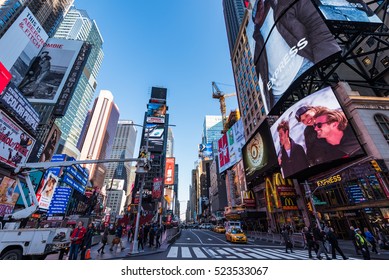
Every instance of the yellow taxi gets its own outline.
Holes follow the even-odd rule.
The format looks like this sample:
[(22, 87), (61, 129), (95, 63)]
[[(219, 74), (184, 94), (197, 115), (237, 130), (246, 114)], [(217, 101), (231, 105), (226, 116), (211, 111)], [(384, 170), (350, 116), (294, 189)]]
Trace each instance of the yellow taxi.
[(220, 233), (225, 233), (226, 232), (226, 228), (225, 230), (224, 226), (219, 225), (215, 227), (214, 230), (215, 232)]
[(226, 240), (235, 243), (247, 243), (247, 238), (243, 231), (239, 228), (231, 228), (227, 230), (225, 234)]

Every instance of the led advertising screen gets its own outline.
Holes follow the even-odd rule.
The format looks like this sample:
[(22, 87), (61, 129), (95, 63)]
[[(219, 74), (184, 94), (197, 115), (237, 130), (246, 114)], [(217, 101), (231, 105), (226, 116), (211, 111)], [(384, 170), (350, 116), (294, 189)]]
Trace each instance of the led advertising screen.
[(242, 151), (243, 161), (246, 177), (247, 182), (253, 181), (259, 174), (276, 165), (277, 163), (276, 156), (269, 127), (267, 120), (264, 120), (257, 130), (253, 135), (247, 142)]
[(165, 104), (153, 103), (148, 103), (147, 108), (147, 117), (146, 119), (147, 123), (165, 123), (166, 107), (166, 105)]
[(146, 124), (145, 132), (143, 142), (146, 147), (147, 138), (148, 140), (148, 151), (151, 152), (161, 152), (163, 151), (164, 141), (164, 124)]
[[(39, 23), (39, 22), (28, 8), (25, 8), (20, 15), (1, 38), (0, 41), (0, 60), (11, 73), (14, 77), (23, 76), (27, 73), (30, 62), (33, 61), (43, 47), (48, 38), (47, 34)], [(12, 69), (14, 65), (16, 68)]]
[(209, 160), (213, 159), (213, 145), (212, 143), (209, 143), (205, 144), (199, 144), (198, 148), (199, 158), (201, 158), (203, 160)]
[(164, 184), (167, 185), (172, 185), (176, 182), (174, 182), (175, 168), (175, 158), (173, 157), (168, 158), (167, 156), (165, 164), (165, 173)]
[[(54, 104), (56, 103), (73, 66), (83, 45), (83, 41), (50, 38), (45, 44), (38, 56), (31, 60), (24, 62), (29, 66), (26, 75), (15, 75), (11, 72), (14, 75), (13, 80), (17, 87), (30, 102), (34, 103), (34, 102)], [(20, 65), (17, 64), (14, 66), (18, 69)]]
[(244, 129), (242, 119), (240, 119), (219, 139), (218, 144), (219, 168), (219, 173), (223, 172), (227, 169), (234, 165), (242, 159), (242, 148), (245, 144)]
[(352, 29), (375, 30), (378, 26), (382, 24), (381, 20), (369, 7), (364, 0), (314, 0), (315, 3), (325, 19), (329, 24), (330, 28), (338, 29), (343, 28)]
[(281, 1), (273, 0), (257, 0), (253, 6), (252, 15), (252, 19), (255, 25), (254, 30), (253, 37), (255, 41), (254, 58), (254, 63), (260, 84), (269, 112), (285, 94), (288, 94), (304, 77), (312, 67), (329, 60), (333, 58), (340, 53), (340, 48), (316, 8), (310, 0), (285, 0)]
[(284, 178), (290, 177), (299, 172), (311, 167), (321, 164), (343, 159), (359, 156), (365, 154), (351, 126), (334, 93), (329, 86), (308, 96), (293, 105), (281, 115), (277, 121), (272, 125), (271, 130), (273, 140), (278, 159)]
[(12, 167), (16, 167), (18, 164), (26, 162), (35, 143), (35, 139), (34, 139), (26, 132), (22, 129), (13, 121), (2, 111), (0, 109), (0, 161)]
[(18, 199), (20, 195), (21, 194), (16, 191), (16, 182), (15, 180), (5, 176), (1, 176), (3, 177), (0, 177), (0, 217), (5, 217), (3, 216), (12, 214), (13, 210)]
[(4, 89), (8, 84), (10, 81), (12, 77), (11, 73), (6, 69), (4, 65), (0, 62), (0, 95)]
[(45, 143), (45, 147), (42, 153), (40, 160), (41, 161), (45, 162), (50, 161), (55, 151), (61, 135), (61, 132), (59, 128), (56, 124), (53, 124)]

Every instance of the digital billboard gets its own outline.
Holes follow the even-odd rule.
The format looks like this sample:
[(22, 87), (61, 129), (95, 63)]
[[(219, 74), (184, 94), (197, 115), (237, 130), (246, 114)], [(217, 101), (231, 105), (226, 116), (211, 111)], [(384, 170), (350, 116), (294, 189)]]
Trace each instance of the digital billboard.
[(41, 156), (40, 161), (45, 162), (50, 161), (55, 151), (61, 135), (61, 132), (59, 128), (56, 124), (53, 124), (53, 125), (48, 135), (45, 143), (45, 147), (43, 151)]
[(281, 1), (271, 0), (266, 1), (258, 0), (253, 4), (252, 15), (252, 19), (254, 23), (253, 37), (255, 41), (254, 58), (254, 63), (258, 77), (261, 90), (266, 100), (267, 107), (270, 112), (284, 94), (288, 94), (298, 83), (311, 68), (317, 65), (335, 57), (341, 50), (322, 18), (313, 4), (310, 0), (285, 0)]
[(18, 69), (21, 67), (18, 63), (13, 67), (18, 70), (16, 71), (11, 70), (14, 82), (18, 88), (29, 101), (33, 103), (35, 102), (52, 104), (56, 103), (74, 64), (83, 45), (83, 41), (59, 39), (55, 38), (50, 38), (44, 45), (38, 56), (30, 60), (25, 60), (23, 66), (28, 65), (26, 75), (21, 75), (22, 71)]
[(266, 118), (262, 123), (257, 130), (247, 142), (243, 148), (242, 153), (244, 168), (245, 168), (246, 180), (248, 182), (253, 181), (259, 174), (276, 165), (277, 163), (276, 156), (269, 127)]
[(314, 0), (315, 3), (325, 19), (329, 24), (330, 28), (337, 29), (343, 28), (352, 29), (361, 29), (365, 30), (369, 29), (374, 30), (383, 23), (381, 20), (369, 7), (364, 0)]
[(227, 169), (234, 165), (242, 159), (242, 148), (245, 144), (244, 129), (242, 119), (240, 119), (219, 139), (218, 144), (219, 168), (219, 173), (223, 172)]
[(172, 185), (176, 182), (174, 182), (175, 168), (175, 158), (173, 157), (168, 157), (166, 158), (165, 167), (165, 173), (164, 184), (167, 185)]
[(11, 72), (12, 76), (17, 77), (23, 76), (27, 73), (30, 62), (34, 60), (34, 59), (43, 47), (48, 38), (49, 37), (31, 11), (27, 8), (25, 8), (20, 15), (1, 38), (0, 41), (0, 60), (9, 71)]
[(148, 151), (151, 152), (161, 152), (163, 151), (164, 141), (164, 124), (151, 124), (146, 124), (144, 138), (142, 142), (146, 145), (147, 138), (148, 140)]
[(4, 112), (0, 110), (0, 161), (12, 167), (16, 167), (18, 164), (26, 162), (35, 143), (35, 139), (34, 139), (26, 132), (6, 115)]
[(166, 106), (165, 104), (153, 103), (148, 103), (147, 107), (148, 111), (147, 109), (146, 119), (147, 123), (165, 123), (166, 110)]
[(213, 145), (212, 143), (209, 143), (205, 144), (199, 144), (198, 148), (199, 158), (201, 158), (203, 160), (209, 160), (213, 159)]
[(286, 178), (306, 169), (321, 164), (331, 162), (335, 160), (345, 159), (362, 155), (364, 152), (351, 126), (334, 93), (329, 86), (308, 96), (293, 105), (282, 114), (276, 122), (272, 125), (271, 130), (273, 140), (279, 163), (284, 177)]

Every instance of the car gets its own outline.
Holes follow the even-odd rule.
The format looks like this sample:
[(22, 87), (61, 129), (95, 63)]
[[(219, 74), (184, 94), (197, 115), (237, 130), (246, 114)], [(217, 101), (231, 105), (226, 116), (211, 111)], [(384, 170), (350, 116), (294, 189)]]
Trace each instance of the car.
[(226, 232), (226, 228), (225, 230), (224, 226), (218, 225), (219, 226), (215, 226), (214, 231), (218, 233), (225, 233)]
[(234, 243), (247, 243), (247, 238), (244, 232), (239, 228), (230, 228), (232, 229), (228, 229), (225, 234), (226, 240), (231, 242)]

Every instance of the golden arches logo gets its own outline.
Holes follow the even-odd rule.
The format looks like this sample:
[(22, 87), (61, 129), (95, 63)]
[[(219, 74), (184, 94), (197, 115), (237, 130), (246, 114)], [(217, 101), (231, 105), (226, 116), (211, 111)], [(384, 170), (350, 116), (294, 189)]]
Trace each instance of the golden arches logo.
[(250, 189), (249, 191), (245, 191), (243, 194), (243, 199), (248, 200), (253, 200), (255, 199), (254, 194)]
[(289, 197), (286, 197), (284, 200), (285, 207), (286, 206), (293, 206), (295, 205), (293, 199)]

